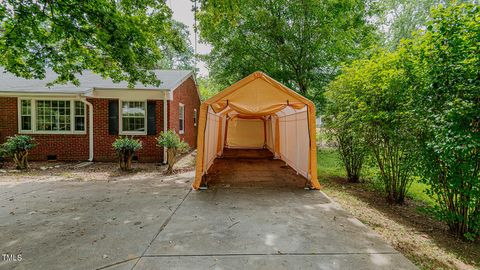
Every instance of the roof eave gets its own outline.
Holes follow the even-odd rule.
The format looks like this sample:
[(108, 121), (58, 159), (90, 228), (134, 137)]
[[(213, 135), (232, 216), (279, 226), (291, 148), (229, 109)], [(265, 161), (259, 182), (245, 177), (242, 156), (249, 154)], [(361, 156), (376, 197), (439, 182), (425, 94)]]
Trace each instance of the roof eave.
[(95, 91), (96, 90), (104, 90), (115, 91), (119, 90), (123, 91), (127, 90), (136, 91), (171, 91), (170, 89), (152, 88), (125, 88), (99, 87), (95, 87), (91, 90)]
[(0, 96), (5, 97), (24, 97), (39, 96), (46, 97), (44, 96), (65, 97), (73, 97), (82, 96), (89, 91), (81, 92), (70, 93), (68, 92), (34, 92), (14, 91), (0, 91)]

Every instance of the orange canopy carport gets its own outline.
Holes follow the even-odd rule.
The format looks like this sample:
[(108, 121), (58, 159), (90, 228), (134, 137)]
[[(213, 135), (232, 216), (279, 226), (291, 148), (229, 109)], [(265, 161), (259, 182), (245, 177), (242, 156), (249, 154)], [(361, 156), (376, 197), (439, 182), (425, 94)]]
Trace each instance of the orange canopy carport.
[(227, 88), (201, 104), (199, 116), (196, 173), (193, 189), (197, 189), (201, 186), (203, 177), (218, 156), (221, 156), (224, 148), (268, 148), (277, 158), (281, 159), (307, 179), (308, 187), (319, 190), (320, 186), (317, 178), (315, 108), (314, 103), (261, 72), (255, 72)]

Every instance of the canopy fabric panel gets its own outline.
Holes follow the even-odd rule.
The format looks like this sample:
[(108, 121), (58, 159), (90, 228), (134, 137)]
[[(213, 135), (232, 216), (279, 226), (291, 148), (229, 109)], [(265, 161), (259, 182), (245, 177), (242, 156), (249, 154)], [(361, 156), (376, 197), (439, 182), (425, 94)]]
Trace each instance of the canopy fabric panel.
[(260, 119), (252, 119), (235, 118), (228, 120), (227, 140), (226, 145), (229, 148), (237, 148), (256, 149), (260, 149), (264, 147), (265, 143), (265, 125), (264, 120)]
[(265, 143), (267, 148), (273, 153), (275, 153), (275, 148), (274, 150), (275, 142), (275, 133), (274, 135), (275, 128), (274, 124), (275, 124), (274, 120), (272, 120), (272, 117), (270, 117), (266, 120), (265, 125), (265, 137), (266, 141)]
[(206, 172), (211, 165), (212, 165), (214, 160), (217, 156), (219, 154), (218, 149), (219, 138), (218, 133), (221, 126), (222, 118), (214, 113), (211, 109), (208, 112), (207, 122), (206, 125), (205, 133), (204, 150), (205, 148), (203, 160), (204, 160), (203, 168)]
[(280, 149), (280, 158), (304, 177), (308, 177), (309, 143), (308, 132), (307, 111), (297, 113), (279, 117)]
[(320, 188), (317, 177), (316, 154), (315, 115), (315, 106), (311, 101), (288, 88), (261, 72), (255, 72), (202, 103), (199, 114), (199, 127), (197, 153), (197, 160), (195, 180), (192, 185), (193, 189), (198, 189), (202, 182), (202, 177), (206, 174), (216, 158), (222, 155), (224, 147), (235, 148), (266, 148), (275, 154), (275, 157), (283, 160), (299, 174), (306, 178), (310, 188), (316, 189)]

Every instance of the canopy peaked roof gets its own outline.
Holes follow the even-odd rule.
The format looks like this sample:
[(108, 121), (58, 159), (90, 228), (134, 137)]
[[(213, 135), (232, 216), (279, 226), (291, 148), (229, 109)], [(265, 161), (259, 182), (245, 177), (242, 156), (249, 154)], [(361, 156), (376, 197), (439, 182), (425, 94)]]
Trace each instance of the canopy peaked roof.
[(221, 112), (228, 108), (244, 115), (253, 115), (257, 116), (273, 114), (289, 106), (295, 109), (303, 108), (306, 105), (314, 105), (311, 101), (300, 95), (262, 72), (255, 72), (227, 88), (205, 102), (206, 104), (211, 105), (212, 109), (217, 113)]

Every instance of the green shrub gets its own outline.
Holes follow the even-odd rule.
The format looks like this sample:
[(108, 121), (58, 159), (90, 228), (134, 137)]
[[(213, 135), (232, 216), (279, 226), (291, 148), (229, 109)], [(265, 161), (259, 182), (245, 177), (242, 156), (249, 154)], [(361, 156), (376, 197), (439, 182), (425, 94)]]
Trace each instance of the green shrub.
[(2, 147), (3, 156), (11, 158), (15, 163), (17, 169), (28, 169), (28, 157), (29, 151), (35, 147), (36, 145), (33, 138), (29, 136), (25, 135), (16, 135), (12, 137), (8, 137), (7, 141), (2, 145), (1, 149)]
[(360, 143), (364, 141), (375, 159), (388, 201), (395, 203), (403, 203), (405, 195), (412, 180), (413, 169), (415, 164), (414, 153), (413, 119), (409, 107), (410, 101), (409, 88), (411, 79), (403, 68), (403, 62), (398, 52), (392, 53), (380, 52), (373, 55), (370, 59), (354, 61), (350, 66), (344, 68), (342, 73), (329, 85), (327, 95), (337, 100), (335, 104), (338, 116), (333, 120), (339, 122), (334, 125), (340, 128), (348, 128), (345, 141), (350, 145), (356, 141)]
[(167, 158), (168, 164), (167, 173), (172, 175), (173, 171), (173, 167), (177, 160), (178, 155), (180, 155), (189, 151), (189, 146), (186, 142), (182, 141), (178, 135), (173, 130), (169, 130), (165, 132), (161, 132), (157, 140), (157, 146), (161, 147), (165, 147), (167, 150)]
[(112, 146), (118, 154), (119, 162), (120, 169), (126, 171), (131, 170), (131, 163), (134, 153), (142, 148), (142, 144), (140, 140), (127, 137), (119, 137), (113, 142)]
[(347, 129), (337, 129), (334, 136), (335, 136), (337, 144), (337, 148), (340, 154), (341, 159), (346, 171), (349, 182), (356, 183), (360, 182), (360, 177), (363, 165), (367, 151), (362, 137), (357, 136), (355, 132), (352, 132)]
[(344, 100), (342, 99), (341, 95), (337, 95), (335, 90), (331, 91), (327, 91), (327, 105), (325, 111), (325, 115), (324, 119), (325, 123), (326, 131), (329, 137), (333, 139), (347, 175), (348, 182), (356, 183), (360, 181), (360, 177), (364, 161), (368, 153), (368, 150), (362, 134), (358, 132), (358, 126), (350, 122), (352, 113), (342, 104)]
[(458, 4), (445, 8), (441, 6), (432, 12), (432, 18), (426, 30), (417, 39), (407, 42), (405, 46), (408, 53), (404, 58), (411, 60), (412, 74), (417, 74), (416, 87), (412, 93), (413, 106), (418, 132), (416, 145), (418, 150), (419, 172), (429, 189), (429, 194), (437, 200), (436, 215), (447, 223), (451, 232), (457, 235), (472, 239), (480, 237), (480, 84), (479, 75), (480, 65), (479, 48), (480, 26), (480, 7), (474, 4)]

